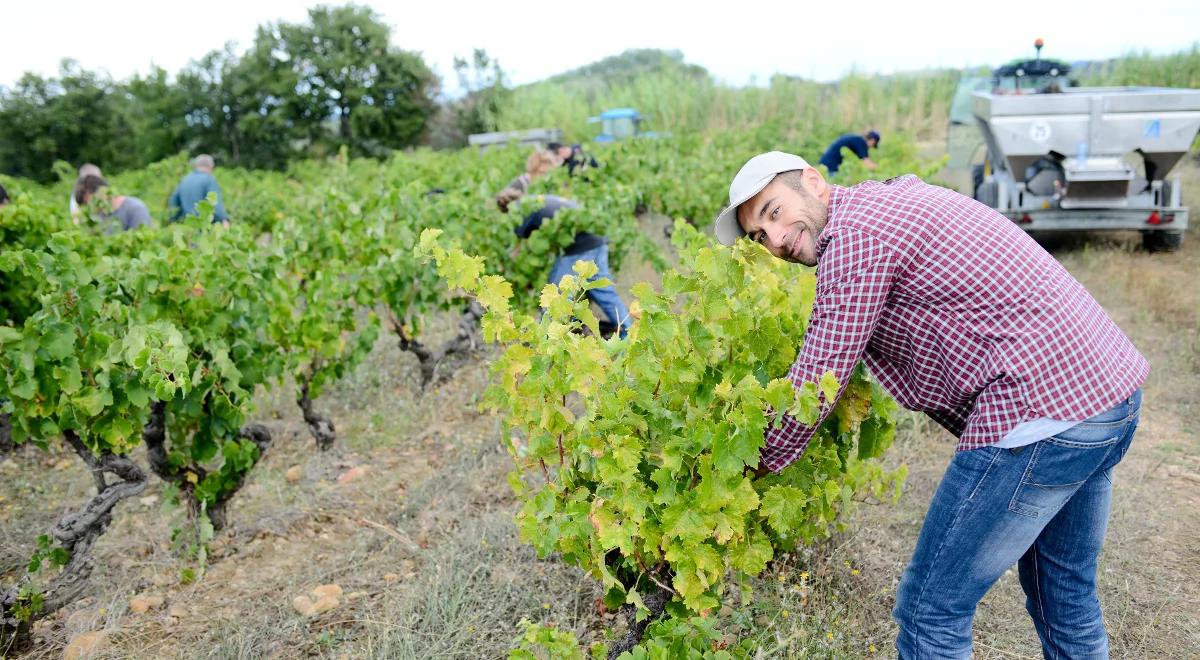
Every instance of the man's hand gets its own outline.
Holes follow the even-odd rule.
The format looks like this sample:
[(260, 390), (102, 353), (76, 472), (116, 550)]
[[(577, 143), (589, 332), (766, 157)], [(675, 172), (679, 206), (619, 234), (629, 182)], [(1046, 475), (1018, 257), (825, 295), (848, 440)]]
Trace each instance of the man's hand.
[(866, 158), (862, 159), (863, 166), (868, 170), (873, 171), (878, 168), (878, 164), (874, 163), (870, 158)]
[(771, 471), (764, 463), (760, 462), (757, 466), (751, 467), (747, 466), (744, 473), (745, 475), (755, 479), (771, 474)]
[(520, 254), (523, 243), (519, 242), (511, 248), (509, 252), (509, 256), (513, 259), (517, 259)]
[(522, 192), (511, 187), (507, 187), (496, 196), (497, 205), (502, 212), (507, 213), (508, 206), (523, 196)]

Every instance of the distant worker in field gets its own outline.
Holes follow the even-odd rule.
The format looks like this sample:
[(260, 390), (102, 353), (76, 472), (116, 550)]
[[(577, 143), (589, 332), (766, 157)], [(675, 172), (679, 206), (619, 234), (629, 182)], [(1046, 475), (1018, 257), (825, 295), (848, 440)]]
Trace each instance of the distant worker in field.
[(501, 211), (506, 213), (510, 204), (518, 200), (525, 195), (532, 181), (546, 174), (558, 165), (557, 155), (549, 151), (538, 150), (529, 155), (526, 161), (525, 172), (514, 179), (496, 196), (496, 202)]
[[(1128, 449), (1137, 429), (1148, 362), (1104, 310), (1068, 271), (1012, 221), (984, 204), (911, 175), (845, 187), (834, 185), (798, 156), (775, 151), (754, 157), (738, 172), (729, 188), (729, 205), (715, 220), (715, 236), (726, 246), (745, 236), (782, 260), (816, 268), (816, 291), (807, 332), (788, 376), (797, 388), (831, 371), (840, 383), (839, 398), (861, 359), (875, 380), (904, 407), (927, 414), (958, 439), (955, 453), (929, 507), (914, 552), (897, 589), (894, 613), (899, 629), (896, 643), (900, 658), (971, 658), (973, 618), (980, 599), (1015, 563), (1045, 658), (1108, 658), (1109, 645), (1097, 593), (1098, 557), (1105, 537), (1115, 468)], [(766, 429), (758, 472), (779, 471), (799, 460), (837, 400), (822, 399), (820, 415), (811, 425), (784, 414), (781, 427)]]
[(212, 173), (215, 167), (214, 159), (207, 154), (198, 156), (192, 160), (193, 170), (182, 179), (169, 199), (170, 218), (173, 222), (180, 220), (186, 215), (194, 216), (198, 215), (196, 208), (197, 204), (211, 193), (216, 194), (216, 203), (212, 222), (228, 224), (229, 218), (223, 202), (223, 195), (219, 185)]
[(594, 157), (584, 152), (580, 144), (566, 145), (556, 142), (552, 142), (547, 145), (547, 151), (556, 155), (560, 163), (568, 168), (568, 175), (573, 177), (577, 169), (581, 171), (587, 168), (598, 168), (599, 164)]
[(9, 195), (3, 185), (0, 185), (0, 207), (7, 205), (10, 201)]
[(104, 178), (94, 175), (88, 175), (76, 183), (74, 199), (84, 213), (93, 203), (97, 213), (97, 219), (101, 225), (105, 225), (105, 233), (114, 233), (119, 230), (125, 231), (153, 224), (146, 204), (141, 200), (132, 196), (113, 196), (109, 194), (108, 183)]
[[(608, 266), (608, 247), (606, 238), (587, 232), (578, 232), (573, 243), (564, 249), (563, 254), (556, 259), (550, 271), (549, 281), (557, 285), (565, 275), (573, 274), (573, 265), (579, 261), (593, 261), (599, 269), (592, 280), (603, 278), (612, 280)], [(604, 287), (593, 289), (586, 292), (587, 297), (599, 307), (622, 339), (626, 337), (630, 320), (628, 309), (612, 284)], [(543, 206), (525, 217), (524, 222), (514, 230), (519, 238), (526, 239), (562, 209), (580, 208), (578, 202), (547, 194)]]
[(847, 148), (859, 158), (868, 170), (875, 170), (878, 165), (869, 158), (869, 149), (877, 148), (881, 138), (880, 134), (872, 129), (861, 135), (848, 134), (840, 137), (831, 144), (818, 161), (826, 166), (831, 176), (836, 174), (843, 162), (842, 148)]
[[(88, 175), (102, 177), (102, 173), (100, 169), (97, 165), (90, 163), (85, 163), (79, 168), (75, 185), (76, 187)], [(70, 198), (70, 211), (73, 223), (78, 224), (83, 215), (80, 207), (75, 198), (75, 187), (73, 186)]]

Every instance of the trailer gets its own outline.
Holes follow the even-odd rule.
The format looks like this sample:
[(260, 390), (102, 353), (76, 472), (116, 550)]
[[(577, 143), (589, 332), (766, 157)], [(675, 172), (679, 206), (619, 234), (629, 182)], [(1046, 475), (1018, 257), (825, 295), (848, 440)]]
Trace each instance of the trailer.
[(989, 170), (975, 195), (1030, 231), (1093, 230), (1121, 229), (1142, 231), (1146, 247), (1155, 251), (1179, 248), (1190, 217), (1182, 202), (1182, 188), (1178, 176), (1168, 180), (1168, 173), (1188, 151), (1200, 130), (1200, 90), (1125, 87), (1117, 88), (1072, 87), (1055, 93), (1012, 95), (978, 92), (973, 95), (972, 110), (987, 146)]
[(522, 146), (531, 146), (537, 149), (543, 149), (549, 143), (562, 141), (563, 133), (561, 129), (554, 128), (550, 129), (540, 128), (520, 131), (497, 132), (474, 134), (468, 135), (468, 145), (479, 147), (481, 153), (492, 147), (501, 147), (511, 144), (516, 144)]
[(1189, 221), (1189, 210), (1182, 204), (1182, 187), (1178, 176), (1169, 179), (1169, 173), (1188, 152), (1200, 132), (1200, 90), (1153, 87), (1078, 87), (1068, 78), (1069, 64), (1040, 58), (1040, 41), (1038, 59), (1001, 66), (986, 89), (976, 79), (969, 82), (974, 88), (959, 96), (970, 99), (970, 112), (986, 147), (986, 159), (973, 171), (974, 198), (993, 207), (1029, 232), (1116, 230), (1140, 230), (1145, 247), (1153, 251), (1178, 249)]

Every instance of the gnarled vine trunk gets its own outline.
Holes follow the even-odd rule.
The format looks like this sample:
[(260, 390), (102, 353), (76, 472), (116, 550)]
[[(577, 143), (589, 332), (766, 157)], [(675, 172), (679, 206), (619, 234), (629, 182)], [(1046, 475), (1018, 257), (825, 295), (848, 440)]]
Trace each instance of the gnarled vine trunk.
[(614, 660), (623, 653), (631, 650), (641, 641), (647, 627), (654, 621), (663, 615), (666, 606), (672, 598), (672, 594), (661, 587), (656, 587), (655, 591), (643, 597), (643, 601), (650, 613), (642, 621), (637, 621), (637, 608), (632, 605), (623, 605), (621, 610), (625, 616), (628, 628), (626, 634), (609, 647), (609, 660)]
[(476, 301), (471, 300), (464, 311), (458, 322), (455, 336), (438, 347), (434, 348), (426, 346), (414, 338), (408, 337), (401, 323), (393, 319), (392, 326), (398, 336), (400, 348), (412, 353), (418, 358), (422, 379), (422, 387), (426, 387), (434, 381), (438, 365), (450, 355), (473, 350), (482, 343), (479, 334), (480, 321), (484, 310)]
[[(42, 607), (27, 621), (20, 621), (13, 612), (21, 602), (21, 589), (29, 578), (0, 594), (0, 656), (27, 643), (31, 623), (56, 611), (78, 598), (86, 588), (94, 566), (91, 550), (98, 537), (103, 534), (112, 520), (112, 512), (118, 503), (141, 493), (147, 485), (147, 477), (140, 467), (128, 457), (109, 453), (95, 455), (73, 431), (65, 431), (64, 438), (90, 469), (98, 491), (80, 510), (64, 515), (58, 522), (50, 535), (69, 553), (69, 561), (41, 592), (43, 599)], [(116, 478), (110, 484), (105, 476), (106, 472)]]
[[(165, 402), (156, 402), (152, 405), (150, 419), (142, 431), (151, 468), (157, 476), (176, 485), (187, 505), (189, 516), (194, 519), (201, 514), (201, 503), (195, 494), (195, 487), (209, 474), (204, 467), (193, 463), (179, 469), (171, 469), (166, 448), (166, 423)], [(205, 511), (214, 529), (221, 530), (227, 525), (227, 504), (244, 484), (248, 469), (236, 483), (234, 487), (225, 491)], [(270, 431), (262, 424), (250, 423), (241, 428), (237, 437), (252, 441), (259, 448), (259, 461), (271, 443)]]
[[(301, 410), (304, 419), (319, 448), (323, 451), (328, 450), (332, 447), (336, 439), (335, 427), (331, 418), (324, 414), (315, 410), (310, 394), (312, 376), (310, 371), (300, 384), (300, 391), (297, 403)], [(317, 368), (314, 364), (313, 372)]]
[(15, 450), (16, 446), (11, 433), (12, 429), (10, 415), (6, 413), (0, 413), (0, 454), (10, 453)]

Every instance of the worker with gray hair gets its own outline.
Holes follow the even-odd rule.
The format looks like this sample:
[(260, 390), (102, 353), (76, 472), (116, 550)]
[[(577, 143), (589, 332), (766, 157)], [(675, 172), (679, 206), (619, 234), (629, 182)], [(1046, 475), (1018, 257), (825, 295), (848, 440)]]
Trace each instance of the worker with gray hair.
[(203, 153), (192, 160), (193, 171), (184, 177), (172, 194), (169, 201), (170, 217), (172, 221), (179, 221), (186, 215), (198, 215), (196, 208), (197, 204), (211, 193), (215, 193), (216, 202), (213, 213), (213, 222), (227, 223), (229, 218), (224, 205), (223, 195), (220, 187), (212, 173), (215, 166), (213, 157)]

